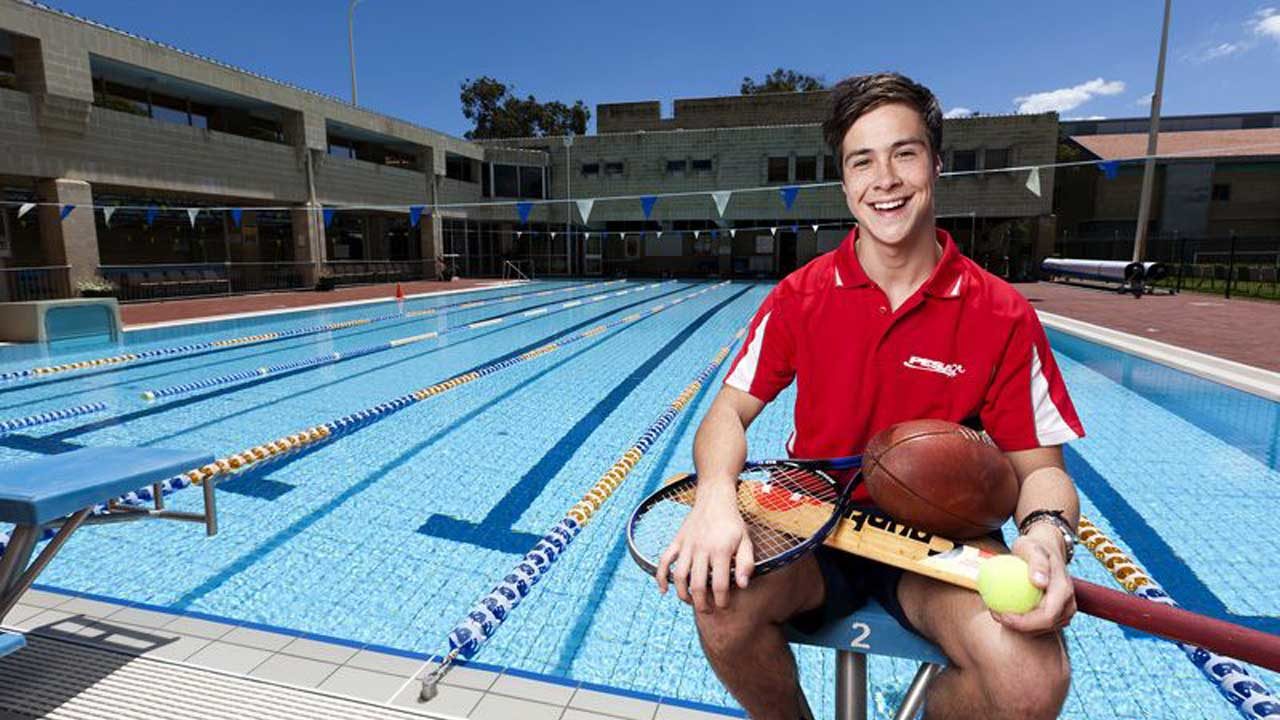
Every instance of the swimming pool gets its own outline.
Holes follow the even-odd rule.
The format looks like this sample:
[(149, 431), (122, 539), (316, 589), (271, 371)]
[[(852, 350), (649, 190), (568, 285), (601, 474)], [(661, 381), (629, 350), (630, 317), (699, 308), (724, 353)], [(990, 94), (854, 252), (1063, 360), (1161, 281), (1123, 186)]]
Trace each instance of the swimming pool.
[[(0, 419), (96, 401), (110, 410), (0, 436), (0, 463), (89, 445), (124, 444), (203, 448), (221, 456), (380, 402), (559, 337), (703, 291), (698, 297), (429, 399), (310, 453), (219, 486), (221, 533), (209, 540), (191, 525), (158, 523), (94, 527), (81, 532), (42, 578), (49, 586), (422, 653), (439, 653), (452, 626), (618, 457), (748, 319), (769, 285), (630, 282), (613, 284), (549, 283), (408, 301), (407, 312), (441, 307), (436, 313), (220, 350), (0, 386)], [(1050, 334), (1089, 436), (1068, 451), (1071, 469), (1081, 485), (1085, 513), (1135, 556), (1183, 606), (1275, 632), (1280, 622), (1280, 589), (1265, 581), (1277, 555), (1277, 405), (1058, 333)], [(627, 556), (620, 530), (632, 505), (667, 475), (688, 468), (694, 429), (722, 378), (723, 367), (649, 452), (576, 542), (476, 658), (481, 663), (720, 708), (734, 708), (700, 654), (688, 611), (672, 597), (661, 597)], [(1083, 718), (1229, 718), (1237, 715), (1173, 646), (1079, 616), (1069, 631), (1076, 676), (1065, 715)], [(124, 349), (84, 349), (48, 358), (0, 356), (0, 373), (29, 366), (387, 315), (395, 305), (380, 304), (130, 333)], [(479, 323), (476, 327), (334, 364), (208, 388), (147, 404), (140, 392)], [(751, 430), (753, 457), (779, 455), (790, 424), (790, 393), (766, 409)], [(808, 696), (828, 718), (833, 666), (828, 652), (802, 647), (798, 655)], [(872, 659), (873, 698), (883, 712), (905, 689), (913, 669), (905, 662)], [(1073, 570), (1084, 578), (1112, 585), (1106, 570), (1082, 552)], [(184, 490), (170, 502), (179, 509), (197, 509), (200, 493)], [(512, 296), (517, 298), (464, 309), (458, 303)], [(1253, 673), (1274, 690), (1280, 683), (1272, 673)]]

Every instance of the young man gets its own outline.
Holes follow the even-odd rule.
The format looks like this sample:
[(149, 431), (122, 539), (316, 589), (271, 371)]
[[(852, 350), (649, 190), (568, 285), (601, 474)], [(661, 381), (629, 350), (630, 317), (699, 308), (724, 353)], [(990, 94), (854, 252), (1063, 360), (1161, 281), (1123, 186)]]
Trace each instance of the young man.
[[(1064, 467), (1060, 444), (1084, 435), (1034, 310), (1018, 292), (961, 255), (948, 234), (935, 228), (934, 188), (941, 171), (942, 118), (938, 102), (928, 89), (896, 73), (849, 78), (835, 87), (824, 134), (840, 164), (843, 192), (858, 225), (835, 251), (821, 256), (783, 280), (763, 303), (727, 379), (697, 433), (694, 454), (700, 480), (696, 505), (663, 558), (680, 598), (692, 605), (704, 651), (719, 677), (752, 718), (798, 718), (801, 712), (795, 663), (783, 636), (783, 623), (813, 626), (851, 612), (873, 596), (903, 624), (939, 645), (951, 662), (931, 685), (926, 704), (927, 718), (1040, 718), (1057, 716), (1067, 692), (1070, 669), (1060, 632), (1076, 609), (1066, 570), (1078, 517), (1078, 495)], [(980, 425), (1009, 457), (1022, 485), (1015, 515), (1021, 531), (1011, 550), (1029, 562), (1033, 582), (1046, 591), (1040, 605), (1022, 616), (988, 612), (977, 594), (825, 548), (777, 572), (751, 580), (752, 548), (734, 500), (734, 482), (747, 454), (745, 431), (756, 416), (794, 378), (798, 384), (793, 433), (786, 446), (792, 457), (817, 458), (858, 454), (876, 432), (898, 421), (929, 417)], [(667, 570), (660, 565), (657, 582), (665, 593)], [(985, 545), (1003, 550), (998, 538), (984, 538)]]

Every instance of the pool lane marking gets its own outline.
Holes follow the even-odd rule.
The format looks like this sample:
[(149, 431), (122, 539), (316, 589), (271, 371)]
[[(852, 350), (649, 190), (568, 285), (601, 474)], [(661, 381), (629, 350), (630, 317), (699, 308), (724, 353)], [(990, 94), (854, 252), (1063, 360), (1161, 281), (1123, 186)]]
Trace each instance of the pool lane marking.
[[(312, 369), (382, 352), (456, 332), (499, 324), (516, 314), (507, 313), (482, 320), (449, 327), (439, 330), (344, 351), (337, 351), (298, 360), (210, 377), (165, 387), (144, 390), (141, 394), (142, 399), (149, 402), (162, 398), (180, 395), (194, 391), (228, 384), (245, 380)], [(626, 292), (639, 292), (659, 287), (663, 282), (629, 288)]]
[(1063, 447), (1068, 470), (1078, 487), (1098, 508), (1131, 549), (1134, 556), (1155, 576), (1162, 578), (1169, 595), (1182, 606), (1195, 612), (1231, 621), (1264, 632), (1280, 635), (1280, 618), (1268, 616), (1251, 616), (1234, 614), (1199, 578), (1193, 570), (1142, 516), (1076, 449), (1068, 445)]
[[(1260, 719), (1280, 711), (1280, 701), (1258, 680), (1252, 677), (1240, 661), (1185, 643), (1173, 642), (1212, 685), (1227, 700), (1248, 720)], [(1166, 591), (1104, 533), (1085, 517), (1081, 515), (1078, 533), (1080, 540), (1127, 591), (1151, 601), (1175, 607), (1179, 606)]]
[(108, 405), (104, 402), (96, 402), (76, 406), (43, 412), (12, 419), (0, 420), (0, 436), (5, 436), (18, 430), (54, 422), (65, 419), (87, 415), (105, 410)]
[[(153, 487), (158, 486), (164, 496), (193, 485), (222, 481), (288, 458), (299, 452), (312, 450), (324, 443), (347, 435), (417, 403), (531, 359), (537, 358), (599, 334), (600, 329), (610, 330), (634, 321), (622, 318), (574, 335), (550, 342), (528, 351), (452, 377), (446, 380), (328, 422), (312, 426), (222, 458), (199, 468), (194, 468), (157, 483), (123, 495), (115, 500), (95, 506), (92, 513), (96, 515), (107, 514), (111, 502), (136, 506), (154, 500)], [(654, 312), (660, 312), (731, 283), (724, 281), (659, 304)], [(9, 536), (0, 534), (0, 557), (7, 546)], [(54, 530), (47, 527), (41, 536), (41, 541), (53, 538)]]
[[(141, 351), (112, 356), (6, 372), (0, 372), (0, 382), (35, 379), (40, 379), (54, 375), (85, 369), (118, 369), (117, 366), (141, 360), (160, 358), (187, 357), (241, 346), (257, 344), (350, 328), (400, 318), (437, 314), (441, 310), (448, 308), (476, 307), (501, 301), (496, 298), (478, 301), (433, 307), (407, 312), (399, 312), (368, 318), (362, 318), (251, 335)], [(613, 281), (575, 285), (544, 292), (549, 293), (602, 285), (609, 285), (624, 281)], [(531, 293), (519, 293), (515, 297), (534, 295)], [(513, 296), (503, 296), (502, 301)]]
[[(450, 670), (459, 657), (472, 658), (549, 570), (601, 507), (613, 494), (645, 454), (701, 389), (703, 383), (715, 373), (745, 333), (745, 328), (740, 328), (733, 337), (694, 378), (658, 417), (585, 494), (521, 559), (509, 573), (487, 594), (479, 599), (448, 634), (449, 651), (430, 673), (426, 672), (432, 661), (423, 664), (392, 698), (397, 697), (416, 680), (422, 683), (422, 697), (427, 700), (434, 696), (436, 686)], [(736, 294), (734, 299), (750, 289)]]
[[(224, 585), (231, 578), (259, 563), (266, 554), (288, 546), (288, 542), (344, 504), (375, 485), (389, 473), (419, 454), (428, 450), (449, 435), (459, 431), (470, 422), (490, 411), (493, 403), (509, 398), (521, 397), (521, 393), (583, 353), (591, 351), (592, 347), (584, 347), (575, 353), (563, 354), (560, 359), (549, 362), (496, 397), (480, 404), (438, 429), (430, 436), (403, 451), (320, 504), (309, 508), (287, 526), (264, 538), (171, 603), (172, 607), (187, 608)], [(273, 499), (294, 486), (255, 476), (252, 482), (229, 484), (218, 489), (246, 496)], [(610, 342), (624, 338), (622, 334), (614, 334), (602, 342)], [(290, 457), (290, 461), (306, 455), (299, 453)]]
[(489, 510), (478, 523), (441, 514), (431, 514), (419, 528), (417, 532), (453, 541), (519, 555), (537, 542), (539, 536), (514, 530), (517, 520), (536, 500), (567, 459), (576, 453), (590, 437), (655, 370), (683, 345), (704, 325), (725, 307), (750, 290), (748, 286), (705, 311), (682, 329), (613, 387), (549, 448), (532, 465)]

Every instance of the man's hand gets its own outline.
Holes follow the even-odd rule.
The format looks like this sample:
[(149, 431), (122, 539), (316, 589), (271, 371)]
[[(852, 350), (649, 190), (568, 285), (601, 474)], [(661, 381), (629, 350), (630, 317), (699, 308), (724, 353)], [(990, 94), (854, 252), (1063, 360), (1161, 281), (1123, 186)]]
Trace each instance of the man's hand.
[(1043, 590), (1044, 594), (1039, 604), (1028, 613), (1022, 614), (992, 612), (993, 618), (1004, 626), (1017, 631), (1034, 634), (1044, 634), (1064, 629), (1077, 610), (1073, 587), (1065, 568), (1065, 551), (1061, 534), (1046, 522), (1030, 526), (1027, 534), (1020, 537), (1013, 543), (1012, 552), (1027, 562), (1032, 584)]
[(731, 565), (736, 583), (740, 588), (746, 588), (753, 566), (753, 550), (745, 525), (737, 509), (735, 481), (715, 482), (704, 481), (699, 484), (696, 503), (676, 536), (659, 559), (656, 576), (660, 591), (666, 593), (668, 584), (668, 573), (675, 585), (678, 597), (686, 603), (690, 603), (700, 612), (710, 612), (712, 608), (707, 598), (709, 586), (717, 608), (729, 607)]

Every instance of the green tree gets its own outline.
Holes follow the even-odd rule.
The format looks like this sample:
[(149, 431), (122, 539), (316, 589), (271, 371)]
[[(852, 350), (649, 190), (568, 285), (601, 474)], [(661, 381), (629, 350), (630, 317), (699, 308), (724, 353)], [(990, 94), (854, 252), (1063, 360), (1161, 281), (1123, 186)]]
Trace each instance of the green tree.
[(825, 89), (825, 84), (821, 78), (788, 69), (778, 68), (758, 82), (749, 77), (744, 77), (740, 89), (741, 95), (750, 95), (768, 93), (791, 92), (805, 92)]
[(515, 88), (485, 75), (473, 80), (469, 78), (462, 83), (460, 98), (464, 115), (475, 126), (464, 134), (469, 139), (485, 139), (565, 135), (570, 133), (584, 135), (591, 115), (585, 104), (579, 99), (571, 106), (559, 101), (541, 102), (531, 95), (521, 99), (513, 93)]

